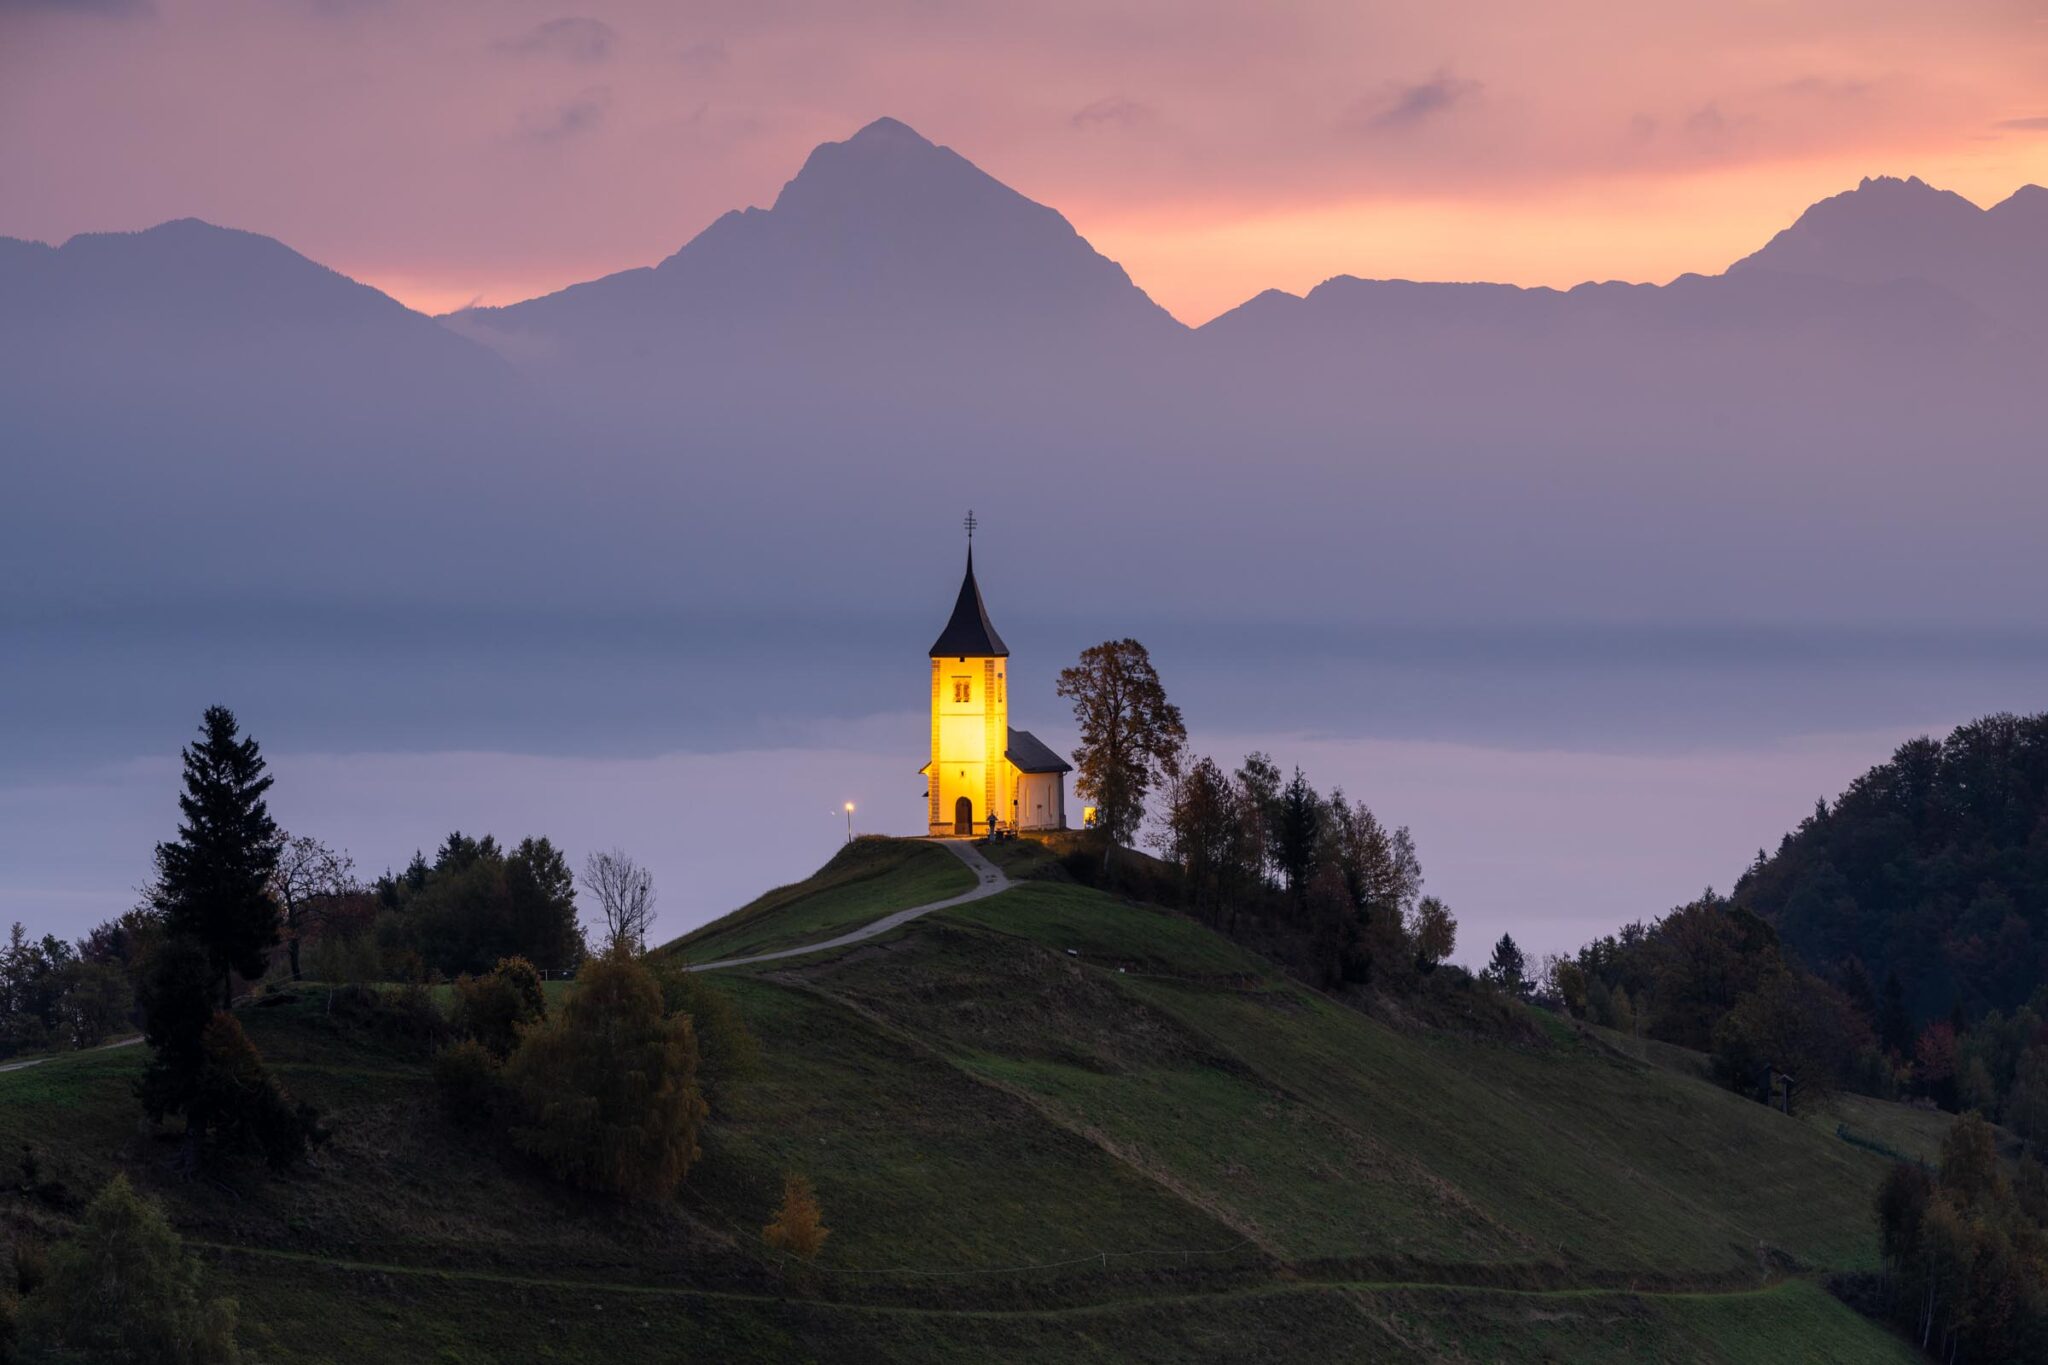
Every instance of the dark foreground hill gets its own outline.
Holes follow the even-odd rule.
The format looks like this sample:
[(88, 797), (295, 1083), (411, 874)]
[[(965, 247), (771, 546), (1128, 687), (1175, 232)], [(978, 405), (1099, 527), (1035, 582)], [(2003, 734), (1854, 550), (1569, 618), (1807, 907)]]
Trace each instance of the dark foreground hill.
[[(330, 1015), (324, 988), (245, 1010), (246, 1025), (287, 1084), (328, 1110), (334, 1133), (312, 1170), (284, 1178), (247, 1173), (226, 1190), (169, 1178), (160, 1145), (139, 1132), (131, 1087), (141, 1049), (83, 1054), (0, 1076), (0, 1147), (36, 1146), (45, 1173), (82, 1192), (121, 1168), (159, 1195), (243, 1311), (245, 1343), (264, 1361), (1211, 1360), (1907, 1361), (1910, 1352), (1828, 1296), (1824, 1275), (1876, 1264), (1871, 1199), (1886, 1162), (1822, 1125), (1785, 1117), (1545, 1020), (1524, 1045), (1396, 1028), (1310, 992), (1187, 919), (1048, 880), (929, 917), (858, 947), (722, 974), (761, 1043), (761, 1064), (713, 1114), (701, 1162), (672, 1206), (632, 1206), (572, 1196), (442, 1118), (425, 1061), (409, 1043)], [(685, 949), (734, 935), (804, 937), (922, 899), (948, 876), (942, 850), (909, 842), (865, 845), (810, 884), (784, 889)], [(789, 1170), (813, 1178), (832, 1234), (815, 1266), (784, 1271), (763, 1250), (759, 1234)], [(10, 1219), (60, 1232), (63, 1203), (8, 1196)]]

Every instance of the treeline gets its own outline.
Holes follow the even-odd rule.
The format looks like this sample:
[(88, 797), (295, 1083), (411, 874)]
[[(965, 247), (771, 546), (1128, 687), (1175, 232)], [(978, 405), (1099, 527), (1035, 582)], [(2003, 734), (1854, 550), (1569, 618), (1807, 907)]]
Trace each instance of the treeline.
[(1768, 856), (1762, 852), (1735, 886), (1733, 899), (1775, 925), (1789, 946), (1824, 976), (1843, 975), (1851, 962), (1877, 980), (1896, 975), (1914, 1032), (1955, 1015), (1972, 1020), (2028, 1004), (2048, 978), (2048, 714), (2022, 718), (2003, 714), (1972, 721), (1939, 741), (1923, 737), (1900, 746), (1891, 759), (1857, 778), (1831, 808), (1824, 802)]
[(1549, 989), (1570, 1013), (1595, 1023), (1710, 1053), (1716, 1077), (1729, 1087), (1791, 1112), (1845, 1087), (1890, 1098), (1898, 1088), (1894, 1067), (1878, 1047), (1875, 1012), (1867, 981), (1846, 990), (1807, 971), (1764, 919), (1710, 891), (1658, 920), (1632, 924), (1581, 949), (1574, 958), (1552, 960), (1544, 972)]
[(1367, 985), (1397, 990), (1434, 971), (1456, 947), (1456, 921), (1441, 900), (1422, 895), (1423, 871), (1408, 829), (1386, 827), (1364, 803), (1352, 801), (1340, 789), (1321, 794), (1298, 768), (1285, 778), (1271, 756), (1254, 751), (1231, 771), (1209, 757), (1194, 758), (1166, 774), (1160, 852), (1179, 869), (1180, 905), (1228, 936), (1256, 947), (1320, 986)]
[(1903, 1163), (1894, 1167), (1877, 1197), (1877, 1218), (1885, 1271), (1878, 1289), (1857, 1306), (1890, 1320), (1939, 1361), (1980, 1365), (2028, 1365), (2048, 1359), (2048, 1167), (2031, 1154), (2020, 1161), (2010, 1181), (2000, 1166), (1991, 1127), (1974, 1113), (1958, 1119), (1944, 1138), (1938, 1171)]
[[(1456, 920), (1442, 900), (1422, 894), (1423, 871), (1407, 827), (1387, 828), (1368, 807), (1338, 790), (1320, 793), (1298, 767), (1286, 775), (1268, 754), (1253, 752), (1233, 769), (1190, 750), (1180, 711), (1171, 704), (1145, 647), (1129, 638), (1092, 647), (1059, 676), (1058, 693), (1072, 700), (1079, 733), (1077, 794), (1095, 802), (1109, 848), (1100, 874), (1076, 862), (1074, 872), (1115, 882), (1114, 848), (1136, 841), (1149, 809), (1158, 811), (1153, 843), (1171, 872), (1135, 888), (1150, 898), (1178, 906), (1320, 987), (1408, 992), (1436, 975), (1456, 945)], [(1512, 971), (1491, 977), (1517, 995), (1528, 990), (1518, 949), (1505, 937), (1495, 958), (1513, 963)], [(1453, 967), (1443, 981), (1470, 987), (1473, 979)]]
[(1712, 1053), (1718, 1077), (1732, 1087), (1790, 1109), (1839, 1088), (1994, 1116), (2031, 1141), (2048, 1141), (2048, 717), (1994, 716), (1959, 728), (1944, 741), (1916, 740), (1858, 779), (1831, 810), (1824, 802), (1769, 857), (1761, 852), (1729, 898), (1708, 894), (1658, 920), (1631, 925), (1549, 968), (1547, 981), (1573, 1012), (1599, 1023)]
[(0, 950), (0, 1058), (22, 1053), (95, 1047), (131, 1024), (135, 989), (128, 970), (129, 944), (119, 922), (108, 923), (74, 945), (51, 935), (33, 941), (18, 922), (12, 925), (5, 948)]

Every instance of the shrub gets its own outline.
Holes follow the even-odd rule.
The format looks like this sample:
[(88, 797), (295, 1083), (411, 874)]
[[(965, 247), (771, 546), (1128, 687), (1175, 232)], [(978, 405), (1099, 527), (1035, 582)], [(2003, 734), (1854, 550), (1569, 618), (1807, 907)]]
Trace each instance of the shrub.
[(479, 1042), (498, 1059), (508, 1057), (519, 1042), (521, 1031), (546, 1017), (546, 1004), (539, 974), (529, 961), (520, 957), (503, 958), (491, 972), (481, 977), (460, 977), (455, 984), (454, 1024), (460, 1033)]
[(445, 1109), (452, 1120), (462, 1127), (481, 1127), (500, 1113), (503, 1094), (498, 1061), (484, 1045), (466, 1037), (444, 1047), (434, 1057), (433, 1074)]
[(88, 1206), (80, 1229), (50, 1253), (47, 1280), (23, 1302), (21, 1336), (32, 1345), (72, 1352), (99, 1362), (185, 1362), (208, 1365), (240, 1359), (234, 1340), (235, 1304), (229, 1299), (200, 1300), (200, 1266), (188, 1255), (156, 1202), (137, 1195), (124, 1176), (116, 1175)]
[(586, 963), (565, 1006), (555, 1015), (525, 1032), (505, 1071), (522, 1120), (510, 1131), (514, 1145), (545, 1162), (558, 1178), (587, 1189), (651, 1199), (670, 1196), (700, 1154), (697, 1140), (707, 1109), (697, 1087), (698, 1049), (690, 1018), (666, 1013), (654, 974), (632, 958), (616, 952)]
[(675, 966), (661, 975), (664, 1008), (671, 1014), (682, 1013), (692, 1022), (700, 1058), (700, 1088), (711, 1103), (724, 1104), (736, 1083), (752, 1073), (759, 1061), (759, 1044), (730, 995), (705, 975)]
[(317, 1131), (313, 1110), (305, 1106), (295, 1106), (281, 1086), (270, 1077), (256, 1048), (231, 1014), (217, 1013), (202, 1035), (203, 1062), (187, 1116), (199, 1131), (210, 1134), (221, 1151), (259, 1150), (273, 1167), (283, 1168), (302, 1156)]
[(803, 1175), (791, 1173), (785, 1176), (782, 1201), (773, 1218), (762, 1230), (763, 1241), (770, 1247), (806, 1261), (814, 1259), (831, 1233), (822, 1223), (822, 1216), (811, 1181)]

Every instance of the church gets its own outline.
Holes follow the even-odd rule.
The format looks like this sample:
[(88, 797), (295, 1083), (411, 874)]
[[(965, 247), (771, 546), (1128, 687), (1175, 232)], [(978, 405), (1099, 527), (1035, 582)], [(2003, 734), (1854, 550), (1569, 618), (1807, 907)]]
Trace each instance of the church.
[(1072, 767), (1030, 732), (1010, 727), (1006, 685), (1009, 651), (991, 622), (975, 577), (972, 553), (973, 518), (970, 513), (966, 573), (950, 618), (930, 650), (931, 757), (926, 767), (929, 831), (932, 836), (966, 836), (998, 829), (1014, 832), (1065, 829), (1064, 776)]

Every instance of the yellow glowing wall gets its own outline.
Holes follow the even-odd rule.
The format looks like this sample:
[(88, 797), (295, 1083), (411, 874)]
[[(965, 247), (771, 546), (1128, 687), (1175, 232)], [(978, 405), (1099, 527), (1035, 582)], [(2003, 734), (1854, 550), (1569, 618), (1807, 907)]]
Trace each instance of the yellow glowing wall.
[(959, 799), (967, 798), (974, 827), (985, 833), (987, 817), (992, 808), (1006, 825), (1010, 819), (1011, 779), (1007, 760), (1007, 659), (994, 657), (931, 659), (932, 762), (928, 772), (928, 808), (931, 833), (946, 834), (954, 832)]

